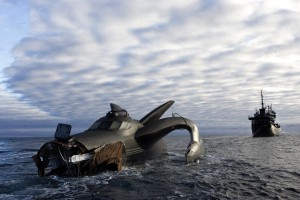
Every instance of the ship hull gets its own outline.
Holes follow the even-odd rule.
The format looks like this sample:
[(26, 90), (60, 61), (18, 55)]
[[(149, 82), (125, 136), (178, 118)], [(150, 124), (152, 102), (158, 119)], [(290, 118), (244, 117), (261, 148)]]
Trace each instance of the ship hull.
[(275, 136), (279, 134), (281, 130), (280, 127), (277, 127), (273, 124), (261, 124), (259, 125), (252, 125), (252, 131), (253, 137), (270, 137)]

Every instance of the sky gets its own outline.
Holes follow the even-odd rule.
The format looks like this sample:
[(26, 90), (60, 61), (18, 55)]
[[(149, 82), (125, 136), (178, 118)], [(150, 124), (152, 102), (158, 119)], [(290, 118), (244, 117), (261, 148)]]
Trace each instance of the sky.
[(178, 0), (154, 1), (133, 0), (129, 1), (115, 0), (92, 0), (88, 1), (74, 0), (43, 1), (35, 0), (0, 0), (0, 27), (1, 31), (0, 52), (0, 135), (45, 136), (53, 136), (57, 123), (68, 123), (73, 126), (72, 133), (80, 132), (88, 128), (94, 121), (107, 113), (110, 109), (109, 103), (115, 103), (127, 110), (132, 118), (140, 119), (153, 109), (169, 100), (174, 100), (175, 104), (163, 117), (170, 117), (175, 112), (196, 122), (201, 134), (225, 133), (230, 134), (250, 134), (251, 130), (248, 116), (254, 114), (256, 108), (260, 108), (260, 90), (264, 91), (265, 104), (271, 104), (277, 113), (277, 122), (281, 124), (284, 131), (300, 122), (300, 66), (300, 0), (277, 0), (273, 1), (257, 0)]

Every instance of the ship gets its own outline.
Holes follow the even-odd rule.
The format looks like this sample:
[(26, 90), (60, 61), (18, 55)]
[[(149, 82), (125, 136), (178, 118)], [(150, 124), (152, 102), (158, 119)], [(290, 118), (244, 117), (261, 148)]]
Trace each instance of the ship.
[(170, 100), (150, 112), (139, 120), (133, 119), (129, 116), (128, 112), (119, 105), (112, 103), (110, 104), (111, 110), (104, 116), (95, 121), (88, 129), (83, 132), (72, 135), (70, 135), (72, 125), (59, 123), (54, 136), (54, 140), (45, 143), (33, 157), (35, 163), (38, 170), (38, 176), (45, 176), (51, 175), (62, 176), (69, 176), (78, 177), (95, 174), (107, 170), (116, 171), (120, 171), (125, 164), (129, 162), (133, 164), (142, 160), (153, 159), (157, 156), (167, 153), (167, 149), (163, 137), (175, 130), (182, 129), (186, 129), (190, 134), (190, 140), (185, 154), (186, 162), (193, 162), (198, 160), (200, 156), (204, 155), (205, 151), (202, 139), (200, 139), (198, 129), (195, 123), (189, 119), (181, 116), (177, 117), (176, 116), (160, 118), (172, 105), (174, 101)]
[(276, 113), (273, 109), (271, 104), (271, 106), (267, 105), (266, 107), (264, 104), (263, 93), (261, 89), (261, 107), (258, 111), (257, 109), (255, 113), (253, 116), (249, 116), (248, 119), (251, 120), (251, 125), (252, 133), (253, 137), (268, 137), (277, 136), (281, 131), (281, 125), (275, 122), (276, 118)]

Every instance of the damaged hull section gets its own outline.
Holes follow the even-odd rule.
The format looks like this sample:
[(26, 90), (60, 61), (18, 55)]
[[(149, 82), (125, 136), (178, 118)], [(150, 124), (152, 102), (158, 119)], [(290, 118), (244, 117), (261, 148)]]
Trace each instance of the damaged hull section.
[(55, 140), (44, 144), (37, 154), (33, 156), (38, 172), (39, 176), (47, 176), (51, 175), (66, 176), (81, 177), (79, 176), (91, 175), (107, 170), (119, 171), (122, 169), (123, 155), (125, 155), (125, 148), (123, 142), (118, 142), (111, 144), (104, 145), (98, 148), (90, 150), (82, 149), (76, 144), (71, 142), (67, 145), (61, 143)]

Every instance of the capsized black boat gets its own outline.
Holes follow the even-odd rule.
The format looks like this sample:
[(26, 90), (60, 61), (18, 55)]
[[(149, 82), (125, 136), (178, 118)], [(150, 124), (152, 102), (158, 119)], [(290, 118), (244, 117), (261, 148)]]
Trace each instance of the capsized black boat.
[(127, 111), (115, 104), (110, 104), (111, 110), (103, 117), (95, 121), (93, 125), (86, 131), (70, 136), (71, 129), (71, 125), (63, 124), (58, 124), (55, 135), (55, 139), (44, 144), (33, 158), (38, 170), (40, 176), (50, 175), (67, 176), (81, 176), (94, 174), (104, 170), (121, 170), (125, 160), (130, 161), (138, 161), (150, 158), (166, 152), (166, 145), (163, 139), (167, 134), (177, 129), (186, 129), (190, 134), (190, 142), (187, 148), (186, 155), (186, 162), (196, 161), (199, 157), (205, 153), (203, 141), (200, 139), (198, 129), (194, 122), (184, 117), (169, 117), (160, 119), (163, 114), (173, 105), (174, 101), (171, 100), (158, 107), (139, 120), (135, 120), (129, 117)]
[(251, 125), (253, 137), (268, 137), (277, 135), (280, 133), (281, 129), (280, 125), (277, 123), (275, 123), (276, 116), (276, 112), (272, 109), (272, 106), (264, 106), (263, 98), (263, 94), (261, 90), (261, 105), (262, 107), (253, 115), (255, 116), (249, 116), (248, 119), (251, 120)]

